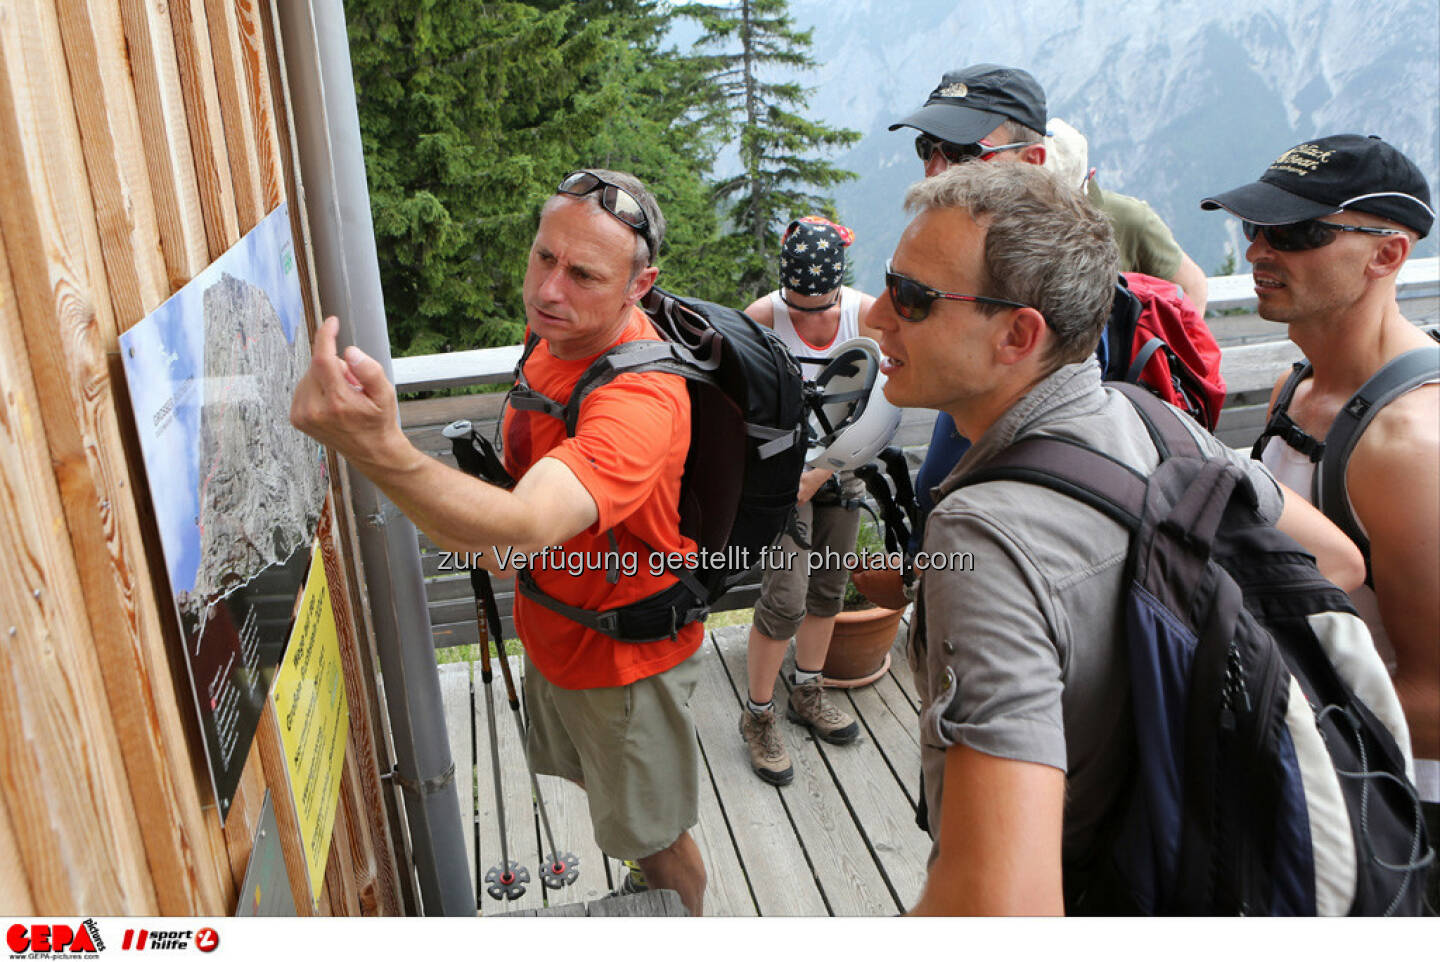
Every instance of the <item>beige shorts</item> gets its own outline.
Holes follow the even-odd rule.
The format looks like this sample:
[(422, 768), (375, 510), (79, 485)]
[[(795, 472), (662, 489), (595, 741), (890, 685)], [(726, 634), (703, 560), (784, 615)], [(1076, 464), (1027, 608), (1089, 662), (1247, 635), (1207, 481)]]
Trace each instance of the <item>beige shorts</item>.
[(694, 656), (668, 670), (625, 686), (577, 690), (562, 689), (548, 682), (526, 657), (524, 686), (529, 723), (528, 748), (535, 771), (577, 781), (585, 787), (596, 842), (607, 855), (623, 859), (641, 859), (666, 849), (698, 822), (698, 783), (700, 759), (695, 728), (688, 704), (699, 677), (698, 658)]
[[(806, 531), (811, 547), (809, 552), (799, 546), (788, 532), (779, 541), (781, 565), (763, 570), (761, 592), (754, 609), (754, 626), (766, 637), (779, 640), (792, 638), (807, 615), (831, 618), (841, 611), (849, 572), (840, 562), (844, 555), (855, 550), (859, 521), (859, 509), (847, 509), (834, 504), (820, 505), (808, 503), (797, 506), (797, 521)], [(846, 484), (846, 495), (852, 497), (859, 494), (861, 481)]]

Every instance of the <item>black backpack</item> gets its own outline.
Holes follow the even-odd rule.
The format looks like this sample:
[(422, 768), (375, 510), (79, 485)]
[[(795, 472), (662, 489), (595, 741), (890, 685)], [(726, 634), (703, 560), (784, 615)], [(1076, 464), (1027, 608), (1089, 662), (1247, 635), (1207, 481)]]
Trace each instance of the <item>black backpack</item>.
[(1114, 385), (1136, 404), (1162, 459), (1149, 477), (1089, 447), (1053, 437), (1021, 439), (964, 482), (969, 485), (1002, 478), (1040, 484), (1076, 498), (1132, 530), (1124, 605), (1136, 758), (1129, 784), (1081, 864), (1065, 864), (1066, 910), (1082, 914), (1418, 914), (1430, 852), (1415, 790), (1406, 776), (1408, 737), (1394, 690), (1365, 627), (1343, 591), (1323, 578), (1304, 548), (1259, 518), (1255, 493), (1243, 472), (1225, 458), (1206, 458), (1172, 409), (1134, 385)]
[[(1417, 386), (1440, 378), (1440, 345), (1432, 345), (1405, 352), (1386, 363), (1355, 392), (1337, 415), (1324, 440), (1319, 441), (1302, 430), (1287, 414), (1298, 384), (1313, 373), (1313, 366), (1307, 361), (1296, 362), (1274, 403), (1263, 432), (1252, 447), (1252, 457), (1259, 460), (1269, 439), (1275, 436), (1316, 463), (1309, 500), (1339, 527), (1361, 550), (1366, 560), (1367, 584), (1370, 580), (1370, 559), (1369, 542), (1353, 513), (1346, 492), (1345, 478), (1350, 456), (1365, 429), (1384, 406)], [(1440, 332), (1432, 330), (1430, 336), (1440, 340)]]
[[(759, 563), (761, 551), (777, 542), (794, 512), (805, 455), (805, 406), (802, 377), (795, 361), (779, 339), (738, 310), (703, 301), (689, 301), (654, 287), (639, 304), (663, 340), (635, 340), (616, 345), (597, 357), (580, 377), (564, 405), (531, 390), (524, 378), (524, 366), (540, 339), (528, 337), (506, 404), (560, 418), (573, 437), (586, 396), (622, 373), (661, 371), (685, 377), (691, 405), (691, 438), (680, 491), (680, 531), (698, 544), (697, 566), (665, 567), (678, 580), (672, 587), (632, 604), (597, 612), (568, 605), (541, 591), (528, 568), (517, 571), (517, 590), (535, 602), (589, 628), (624, 642), (648, 642), (673, 637), (682, 626), (707, 617), (711, 605)], [(513, 484), (489, 442), (472, 431), (461, 467), (496, 484)]]

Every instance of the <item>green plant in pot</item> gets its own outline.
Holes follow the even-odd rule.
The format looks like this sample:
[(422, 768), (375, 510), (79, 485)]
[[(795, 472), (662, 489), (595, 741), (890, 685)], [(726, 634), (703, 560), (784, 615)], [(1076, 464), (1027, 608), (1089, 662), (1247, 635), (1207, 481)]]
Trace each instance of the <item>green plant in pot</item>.
[[(852, 570), (846, 589), (842, 611), (837, 616), (824, 669), (827, 684), (837, 687), (857, 687), (873, 683), (888, 670), (890, 651), (894, 644), (905, 609), (880, 607), (869, 600), (861, 589), (867, 579), (873, 576), (894, 578), (890, 573), (879, 568), (862, 568)], [(872, 563), (884, 553), (883, 537), (877, 521), (862, 516), (855, 552), (859, 560)]]

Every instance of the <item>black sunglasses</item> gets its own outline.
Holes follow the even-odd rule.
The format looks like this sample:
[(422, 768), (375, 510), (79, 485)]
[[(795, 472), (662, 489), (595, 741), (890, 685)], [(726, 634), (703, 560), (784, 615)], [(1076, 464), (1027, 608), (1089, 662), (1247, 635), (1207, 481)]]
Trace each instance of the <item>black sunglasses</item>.
[(938, 150), (950, 164), (959, 164), (974, 160), (987, 160), (997, 152), (1022, 148), (1030, 145), (1023, 143), (1016, 143), (1001, 145), (992, 145), (984, 141), (966, 144), (958, 144), (940, 139), (922, 132), (915, 139), (915, 150), (922, 163), (928, 164), (934, 153)]
[(1018, 302), (977, 295), (961, 294), (939, 291), (894, 271), (887, 262), (885, 274), (885, 287), (897, 313), (906, 320), (914, 322), (924, 321), (936, 299), (955, 300), (1014, 308), (1023, 308), (1029, 306)]
[(581, 170), (567, 175), (558, 186), (557, 192), (578, 197), (586, 196), (596, 191), (601, 191), (600, 202), (604, 210), (640, 234), (645, 240), (653, 256), (654, 252), (648, 232), (649, 220), (640, 202), (625, 188), (605, 180), (589, 171)]
[(1308, 220), (1295, 223), (1279, 225), (1262, 225), (1242, 220), (1242, 230), (1247, 240), (1254, 242), (1262, 233), (1271, 249), (1281, 252), (1296, 252), (1317, 249), (1331, 244), (1342, 231), (1375, 235), (1398, 235), (1404, 233), (1398, 230), (1339, 224), (1318, 220)]

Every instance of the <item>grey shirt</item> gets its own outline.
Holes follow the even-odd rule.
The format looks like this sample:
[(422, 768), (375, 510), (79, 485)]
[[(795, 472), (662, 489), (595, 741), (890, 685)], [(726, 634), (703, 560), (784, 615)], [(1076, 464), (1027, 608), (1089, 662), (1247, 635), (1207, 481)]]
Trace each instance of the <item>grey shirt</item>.
[[(1063, 857), (1068, 861), (1088, 854), (1098, 822), (1118, 796), (1131, 763), (1132, 738), (1121, 600), (1129, 534), (1119, 523), (1061, 493), (1023, 482), (997, 481), (955, 490), (958, 483), (1016, 440), (1035, 434), (1080, 441), (1149, 474), (1159, 459), (1141, 419), (1125, 396), (1102, 386), (1098, 364), (1093, 358), (1063, 367), (1043, 380), (989, 428), (935, 491), (937, 505), (926, 524), (922, 551), (953, 562), (922, 573), (919, 604), (909, 640), (909, 656), (921, 699), (922, 765), (932, 834), (938, 841), (946, 748), (959, 743), (993, 756), (1050, 765), (1067, 772)], [(1280, 491), (1265, 467), (1230, 450), (1188, 418), (1184, 420), (1206, 453), (1229, 458), (1251, 477), (1259, 496), (1261, 516), (1273, 523), (1284, 505)]]

